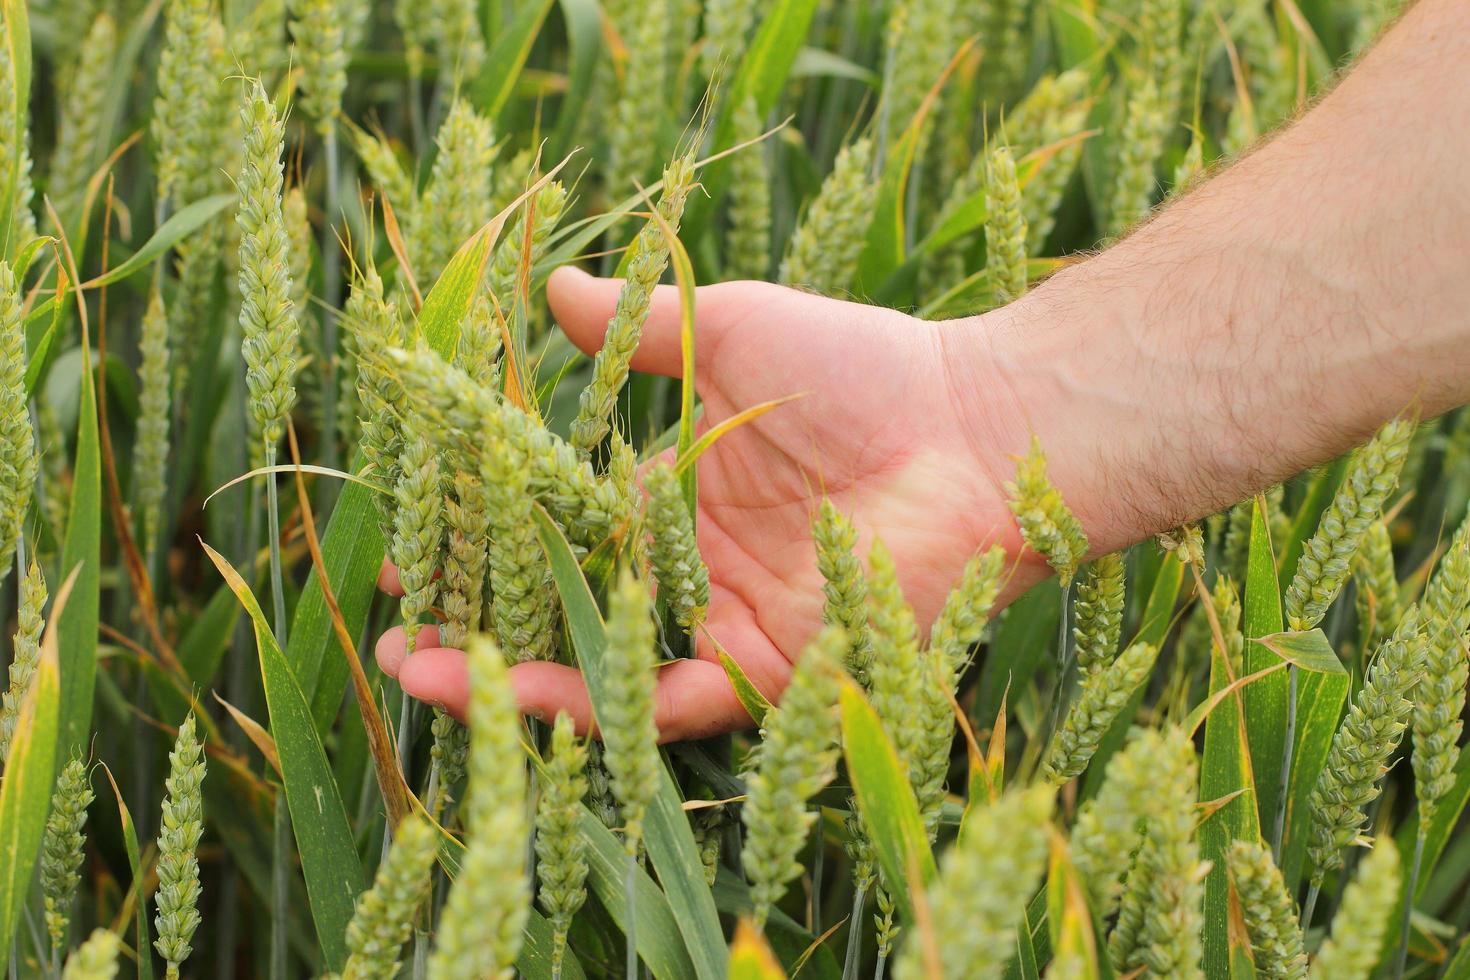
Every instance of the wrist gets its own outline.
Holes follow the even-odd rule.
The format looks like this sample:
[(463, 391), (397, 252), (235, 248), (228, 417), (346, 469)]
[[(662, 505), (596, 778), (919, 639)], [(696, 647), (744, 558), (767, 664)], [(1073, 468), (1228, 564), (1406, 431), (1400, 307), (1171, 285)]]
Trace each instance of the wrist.
[(1151, 414), (1147, 389), (1137, 383), (1135, 372), (1139, 358), (1129, 337), (1124, 297), (1116, 294), (1103, 303), (1092, 300), (1086, 278), (1069, 269), (1019, 301), (976, 318), (969, 328), (984, 340), (988, 356), (988, 410), (1005, 420), (993, 426), (1008, 480), (1016, 459), (1027, 452), (1033, 435), (1047, 454), (1049, 476), (1087, 533), (1093, 555), (1114, 551), (1152, 534), (1162, 507), (1142, 461), (1152, 454), (1147, 422)]
[(1243, 435), (1251, 429), (1239, 416), (1241, 409), (1254, 417), (1265, 391), (1243, 392), (1237, 379), (1245, 375), (1229, 331), (1213, 331), (1192, 311), (1205, 308), (1198, 297), (1189, 297), (1177, 278), (1206, 283), (1217, 276), (1213, 257), (1176, 254), (1165, 275), (1151, 267), (1146, 257), (1118, 251), (1063, 270), (1017, 302), (966, 322), (961, 328), (981, 350), (984, 377), (970, 383), (987, 391), (968, 408), (971, 415), (986, 415), (995, 456), (1011, 468), (1035, 435), (1048, 455), (1049, 476), (1087, 532), (1094, 555), (1110, 552), (1220, 509), (1285, 475), (1263, 473), (1261, 448)]

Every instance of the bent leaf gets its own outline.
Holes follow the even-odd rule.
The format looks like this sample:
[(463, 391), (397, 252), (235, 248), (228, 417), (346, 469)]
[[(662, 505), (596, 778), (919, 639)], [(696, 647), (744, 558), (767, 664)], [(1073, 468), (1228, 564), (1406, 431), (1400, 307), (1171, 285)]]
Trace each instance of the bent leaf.
[(1296, 632), (1282, 632), (1256, 638), (1255, 642), (1274, 653), (1284, 661), (1308, 672), (1334, 674), (1346, 674), (1345, 669), (1323, 631), (1319, 627), (1308, 631)]
[[(892, 894), (906, 920), (913, 922), (914, 909), (909, 889), (931, 885), (937, 872), (914, 792), (878, 716), (856, 686), (849, 682), (843, 684), (840, 697), (841, 723), (844, 756), (864, 826), (871, 839), (888, 883), (907, 883), (909, 887), (894, 887)], [(919, 877), (912, 881), (911, 868)]]
[[(141, 865), (141, 854), (135, 824), (111, 770), (103, 765), (103, 770), (106, 774), (118, 807), (120, 828), (131, 874), (135, 905), (136, 949), (151, 949), (152, 943), (148, 917), (147, 892)], [(151, 956), (141, 956), (137, 958), (138, 980), (153, 980), (153, 966)]]
[(763, 725), (765, 716), (773, 707), (771, 703), (753, 684), (736, 661), (723, 650), (717, 650), (721, 665), (730, 681), (740, 703), (758, 727)]
[[(726, 970), (726, 948), (714, 900), (703, 878), (703, 868), (687, 817), (682, 810), (682, 798), (666, 764), (659, 767), (659, 786), (646, 817), (645, 845), (662, 884), (697, 976), (704, 978), (721, 978)], [(551, 567), (565, 613), (568, 635), (576, 652), (594, 709), (607, 697), (603, 661), (607, 640), (602, 616), (566, 538), (544, 509), (537, 505), (534, 512), (537, 531)]]
[(202, 547), (235, 593), (252, 622), (260, 660), (261, 675), (269, 713), (270, 730), (277, 747), (292, 826), (323, 958), (329, 968), (339, 971), (346, 960), (345, 931), (353, 915), (356, 897), (365, 888), (364, 874), (338, 786), (316, 730), (309, 707), (274, 636), (271, 627), (248, 585), (221, 554), (201, 542)]
[(154, 262), (170, 249), (204, 226), (223, 210), (236, 204), (238, 200), (236, 194), (218, 194), (191, 203), (173, 214), (160, 226), (143, 246), (124, 261), (103, 274), (83, 283), (81, 289), (90, 290), (122, 281), (136, 273), (151, 268)]
[(747, 920), (742, 919), (737, 927), (735, 937), (730, 949), (729, 980), (785, 980), (786, 975), (763, 936), (753, 928)]
[(74, 568), (57, 595), (52, 624), (47, 626), (32, 681), (19, 707), (14, 734), (4, 765), (4, 778), (0, 782), (0, 949), (9, 949), (17, 933), (42, 840), (57, 766), (60, 692), (59, 676), (58, 631), (55, 621), (66, 604), (79, 575)]

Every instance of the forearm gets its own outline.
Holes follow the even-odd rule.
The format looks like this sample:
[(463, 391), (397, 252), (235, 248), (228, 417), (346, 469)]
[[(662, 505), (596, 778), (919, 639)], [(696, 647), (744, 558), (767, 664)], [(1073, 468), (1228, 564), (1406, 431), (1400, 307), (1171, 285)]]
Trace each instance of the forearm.
[(1470, 158), (1470, 21), (1460, 0), (1423, 0), (1334, 92), (1289, 130), (1177, 203), (1116, 247), (1049, 280), (1021, 302), (985, 318), (983, 326), (1011, 406), (992, 403), (986, 410), (1017, 413), (1006, 437), (1024, 446), (1025, 428), (1039, 435), (1053, 459), (1053, 478), (1075, 504), (1097, 547), (1109, 549), (1206, 514), (1361, 442), (1384, 420), (1410, 408), (1430, 416), (1470, 400), (1470, 191), (1461, 162)]

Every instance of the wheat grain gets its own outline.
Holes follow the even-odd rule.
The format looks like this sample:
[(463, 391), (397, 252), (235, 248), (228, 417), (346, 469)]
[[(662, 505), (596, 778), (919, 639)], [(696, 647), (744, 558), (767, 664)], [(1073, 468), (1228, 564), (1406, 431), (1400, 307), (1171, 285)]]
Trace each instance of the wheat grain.
[(751, 881), (754, 923), (762, 929), (774, 904), (785, 894), (788, 883), (802, 871), (798, 857), (817, 815), (808, 808), (808, 801), (831, 781), (835, 774), (839, 725), (837, 711), (841, 656), (850, 643), (840, 628), (828, 627), (801, 654), (779, 706), (765, 716), (756, 768), (746, 776), (747, 798), (741, 812), (747, 835), (741, 861)]
[[(1035, 787), (1010, 793), (987, 806), (979, 806), (967, 822), (966, 831), (944, 857), (936, 883), (927, 892), (933, 940), (916, 930), (897, 961), (895, 975), (900, 980), (934, 976), (950, 979), (997, 976), (1012, 957), (1014, 930), (1023, 917), (1026, 904), (1042, 877), (1050, 847), (1053, 794), (1048, 787)], [(937, 973), (925, 961), (931, 952), (937, 959)]]
[(867, 605), (868, 589), (861, 562), (854, 552), (858, 537), (856, 529), (828, 498), (824, 497), (812, 525), (812, 534), (816, 549), (817, 566), (824, 580), (823, 621), (828, 625), (841, 627), (849, 639), (850, 647), (843, 661), (847, 670), (865, 689), (870, 685), (871, 645)]
[(1027, 231), (1014, 158), (1009, 148), (1003, 144), (992, 147), (987, 156), (986, 179), (986, 267), (993, 293), (999, 305), (1021, 297), (1027, 286)]
[(488, 521), (488, 562), (494, 632), (507, 655), (515, 662), (550, 659), (555, 639), (556, 590), (533, 524), (533, 500), (530, 494), (530, 464), (515, 438), (497, 427), (493, 431), (480, 462), (480, 476), (484, 484)]
[(891, 147), (911, 124), (925, 96), (957, 49), (959, 40), (955, 33), (957, 0), (901, 0), (892, 6), (886, 33), (887, 42), (880, 114), (885, 123), (887, 141)]
[(443, 812), (453, 798), (456, 787), (464, 775), (469, 746), (469, 731), (444, 710), (436, 707), (430, 727), (432, 739), (431, 752), (431, 774), (437, 777), (434, 796), (431, 802), (431, 812), (437, 816)]
[(154, 922), (157, 935), (154, 946), (167, 965), (166, 980), (178, 980), (181, 967), (192, 951), (190, 942), (201, 920), (198, 906), (201, 890), (197, 850), (203, 829), (202, 786), (206, 770), (202, 746), (196, 735), (196, 723), (192, 712), (180, 727), (177, 739), (170, 755), (170, 772), (166, 782), (168, 795), (163, 805), (157, 864), (158, 886), (155, 896), (157, 911)]
[(439, 843), (439, 834), (430, 822), (416, 813), (404, 818), (394, 831), (392, 844), (377, 871), (373, 885), (359, 896), (346, 933), (347, 960), (342, 973), (342, 980), (390, 980), (397, 974), (401, 949), (410, 937), (417, 912), (429, 893), (432, 882), (431, 872)]
[(875, 540), (869, 555), (869, 609), (872, 643), (872, 659), (869, 673), (871, 702), (893, 743), (901, 765), (912, 778), (922, 743), (927, 690), (932, 688), (934, 680), (926, 670), (920, 649), (914, 612), (903, 596), (893, 559), (881, 540)]
[[(626, 278), (607, 328), (603, 346), (595, 357), (592, 380), (580, 396), (578, 413), (571, 427), (571, 445), (585, 455), (602, 442), (608, 432), (616, 398), (626, 381), (632, 356), (638, 345), (649, 310), (653, 288), (663, 274), (669, 260), (669, 245), (659, 222), (650, 219), (638, 234), (626, 259)], [(657, 207), (661, 221), (676, 233), (694, 179), (693, 158), (687, 156), (677, 158), (664, 170), (664, 186)]]
[(11, 56), (12, 46), (8, 18), (0, 18), (0, 170), (8, 184), (13, 174), (15, 182), (10, 214), (2, 216), (10, 230), (12, 250), (35, 239), (36, 227), (32, 204), (33, 192), (29, 128), (25, 101), (17, 98), (16, 66)]
[(26, 361), (26, 329), (18, 283), (8, 263), (0, 259), (0, 582), (8, 574), (22, 536), (38, 465), (25, 388)]
[(1362, 863), (1353, 882), (1346, 888), (1328, 939), (1324, 942), (1313, 962), (1308, 976), (1313, 980), (1366, 980), (1377, 964), (1400, 891), (1402, 877), (1397, 850), (1391, 837), (1386, 836), (1379, 839)]
[(1243, 612), (1237, 587), (1228, 575), (1220, 575), (1216, 580), (1211, 599), (1224, 645), (1223, 653), (1231, 667), (1232, 676), (1242, 677), (1244, 662), (1244, 637), (1241, 626)]
[(1328, 872), (1343, 866), (1342, 850), (1355, 838), (1367, 817), (1365, 809), (1379, 794), (1381, 777), (1409, 722), (1413, 706), (1407, 698), (1422, 676), (1425, 642), (1416, 611), (1406, 615), (1392, 637), (1381, 646), (1361, 688), (1335, 734), (1325, 763), (1309, 800), (1311, 830), (1306, 850), (1313, 866), (1313, 882), (1319, 884)]
[(503, 309), (509, 309), (519, 298), (518, 292), (525, 249), (525, 227), (527, 220), (532, 220), (528, 268), (534, 269), (545, 253), (550, 237), (564, 214), (568, 199), (567, 191), (560, 182), (552, 181), (539, 190), (534, 197), (531, 210), (524, 212), (507, 236), (496, 249), (487, 278), (488, 295), (494, 296)]
[(355, 391), (359, 405), (359, 448), (369, 467), (369, 478), (383, 492), (374, 495), (385, 537), (391, 537), (393, 508), (391, 492), (398, 479), (398, 460), (404, 444), (396, 416), (406, 403), (407, 394), (398, 378), (372, 355), (395, 347), (403, 341), (402, 328), (395, 305), (385, 299), (383, 281), (370, 263), (359, 273), (347, 301), (342, 324), (359, 357), (352, 360), (356, 367)]
[(443, 645), (461, 649), (468, 635), (480, 629), (487, 562), (488, 531), (490, 518), (483, 485), (477, 474), (460, 470), (453, 475), (453, 491), (444, 503), (444, 518), (448, 531), (447, 548), (443, 565), (442, 602), (445, 618), (440, 630)]
[(1100, 557), (1087, 565), (1086, 574), (1079, 585), (1075, 605), (1076, 625), (1073, 631), (1075, 642), (1075, 659), (1082, 674), (1095, 674), (1103, 671), (1116, 655), (1121, 636), (1123, 607), (1125, 596), (1125, 565), (1123, 553), (1115, 552)]
[[(1147, 830), (1123, 896), (1118, 925), (1109, 941), (1108, 953), (1116, 970), (1125, 971), (1141, 968), (1150, 975), (1184, 978), (1201, 978), (1204, 877), (1209, 865), (1201, 861), (1195, 834), (1197, 779), (1197, 764), (1192, 743), (1180, 730), (1163, 735), (1152, 754), (1154, 765), (1148, 794), (1139, 801)], [(1137, 927), (1124, 929), (1125, 922)]]
[(1293, 631), (1310, 629), (1319, 623), (1345, 583), (1365, 534), (1396, 484), (1414, 426), (1409, 420), (1399, 419), (1386, 424), (1365, 447), (1355, 453), (1334, 498), (1323, 513), (1316, 531), (1305, 545), (1284, 600), (1287, 624)]
[(430, 980), (481, 980), (510, 977), (522, 943), (522, 930), (529, 913), (530, 889), (525, 870), (526, 843), (529, 830), (525, 799), (526, 781), (520, 742), (521, 721), (502, 654), (489, 639), (478, 635), (467, 645), (471, 687), (467, 718), (472, 734), (467, 798), (464, 805), (468, 843), (461, 859), (461, 869), (445, 903), (428, 972)]
[(1024, 131), (1020, 131), (1020, 120), (1014, 117), (1008, 122), (1008, 131), (1018, 152), (1052, 146), (1066, 140), (1074, 140), (1040, 163), (1023, 190), (1023, 208), (1028, 230), (1028, 252), (1040, 255), (1055, 224), (1055, 215), (1082, 155), (1083, 145), (1074, 139), (1084, 132), (1092, 102), (1086, 97), (1092, 80), (1085, 70), (1073, 69), (1058, 75), (1050, 88), (1046, 110), (1041, 116), (1034, 141), (1026, 141)]
[(385, 137), (368, 132), (352, 125), (347, 131), (356, 154), (379, 193), (387, 198), (403, 226), (410, 228), (414, 226), (417, 196), (412, 177), (403, 167), (393, 147)]
[(22, 705), (29, 690), (40, 655), (40, 645), (43, 626), (43, 611), (48, 595), (40, 567), (33, 559), (28, 566), (20, 584), (20, 601), (12, 661), (8, 670), (9, 685), (0, 702), (0, 767), (8, 757)]
[(220, 187), (221, 137), (229, 125), (227, 93), (222, 81), (234, 67), (226, 55), (224, 27), (209, 0), (170, 0), (165, 20), (164, 39), (158, 63), (151, 132), (157, 149), (155, 160), (160, 197), (180, 205), (198, 200)]
[(427, 19), (433, 31), (441, 63), (450, 67), (451, 71), (447, 73), (453, 80), (468, 83), (479, 75), (487, 54), (480, 25), (479, 5), (473, 0), (432, 0)]
[(296, 399), (294, 380), (297, 366), (298, 326), (290, 299), (289, 248), (282, 208), (282, 153), (284, 127), (260, 82), (254, 82), (242, 106), (241, 117), (247, 133), (244, 160), (239, 181), (239, 206), (237, 221), (241, 230), (239, 282), (241, 297), (240, 318), (251, 418), (264, 447), (276, 447), (284, 431), (284, 424)]
[(98, 927), (88, 938), (67, 960), (60, 980), (114, 980), (118, 971), (118, 958), (122, 944), (117, 934)]
[(1134, 733), (1125, 746), (1108, 761), (1099, 791), (1080, 808), (1072, 830), (1070, 846), (1076, 869), (1092, 897), (1099, 917), (1107, 917), (1117, 909), (1123, 888), (1122, 878), (1128, 871), (1148, 823), (1156, 778), (1178, 760), (1180, 742), (1188, 743), (1181, 733), (1144, 730)]
[(700, 49), (701, 66), (706, 75), (713, 77), (717, 69), (724, 65), (727, 72), (739, 63), (746, 48), (747, 38), (759, 5), (751, 0), (707, 0), (704, 6), (704, 32)]
[(40, 862), (40, 877), (44, 902), (44, 917), (54, 959), (65, 947), (74, 903), (80, 878), (79, 872), (86, 839), (84, 830), (87, 808), (94, 798), (86, 763), (74, 755), (58, 775), (52, 796), (50, 813), (47, 817)]
[(636, 11), (636, 16), (614, 19), (631, 54), (623, 64), (622, 83), (612, 114), (611, 128), (608, 134), (606, 182), (612, 194), (619, 197), (633, 189), (634, 184), (646, 178), (657, 154), (659, 113), (656, 108), (664, 105), (668, 95), (668, 60), (656, 54), (665, 50), (665, 39), (674, 18), (673, 0), (654, 0)]
[[(771, 249), (771, 176), (767, 145), (763, 142), (745, 148), (731, 160), (730, 197), (728, 210), (729, 222), (725, 246), (725, 277), (731, 279), (765, 279), (769, 272)], [(754, 99), (748, 97), (737, 107), (734, 126), (742, 139), (752, 139), (762, 134), (763, 122)]]
[(655, 671), (655, 636), (648, 595), (643, 584), (624, 568), (610, 596), (607, 623), (607, 645), (604, 655), (605, 694), (596, 706), (598, 726), (603, 738), (603, 761), (612, 777), (612, 790), (621, 808), (625, 849), (630, 856), (636, 855), (642, 840), (644, 816), (657, 788), (662, 765), (658, 753), (654, 713)]
[(300, 64), (303, 90), (299, 103), (308, 116), (314, 121), (319, 132), (325, 133), (335, 126), (347, 84), (347, 69), (353, 43), (349, 37), (353, 22), (362, 18), (354, 9), (368, 7), (367, 0), (289, 0), (290, 31), (293, 42), (293, 59)]
[(967, 665), (971, 649), (980, 642), (1002, 585), (1006, 562), (1004, 548), (993, 546), (969, 559), (957, 585), (951, 590), (930, 633), (929, 647), (938, 654), (944, 675), (951, 686), (958, 683), (961, 674)]
[(1402, 612), (1391, 537), (1386, 522), (1381, 518), (1372, 522), (1365, 535), (1352, 573), (1357, 587), (1355, 603), (1365, 650), (1380, 642), (1392, 633)]
[(878, 192), (878, 183), (871, 175), (874, 151), (872, 141), (866, 137), (840, 149), (830, 173), (801, 217), (791, 237), (778, 274), (780, 283), (801, 287), (826, 295), (835, 295), (851, 289)]
[(399, 459), (400, 476), (394, 489), (395, 511), (390, 553), (398, 571), (403, 593), (400, 603), (400, 612), (405, 633), (405, 654), (413, 655), (419, 621), (433, 606), (439, 595), (438, 575), (441, 570), (441, 554), (444, 538), (444, 491), (439, 452), (422, 429), (420, 420), (414, 419), (414, 428), (405, 434), (405, 444)]
[(55, 151), (52, 158), (47, 192), (63, 220), (79, 222), (87, 183), (99, 159), (104, 98), (111, 84), (118, 43), (117, 26), (112, 16), (105, 12), (98, 15), (86, 32), (83, 47), (87, 55), (79, 61), (78, 70), (67, 88), (67, 94), (60, 118)]
[(1151, 76), (1141, 81), (1130, 94), (1127, 101), (1119, 146), (1119, 155), (1114, 167), (1115, 176), (1108, 207), (1108, 232), (1114, 236), (1120, 235), (1147, 215), (1152, 204), (1157, 185), (1155, 168), (1163, 149), (1169, 122), (1169, 112), (1157, 80)]
[(415, 266), (415, 273), (426, 293), (460, 245), (491, 215), (492, 176), (491, 167), (497, 151), (492, 122), (479, 114), (466, 99), (454, 99), (436, 137), (438, 150), (428, 183), (417, 206), (410, 212), (411, 220), (405, 229)]
[(1237, 894), (1253, 952), (1256, 975), (1263, 980), (1301, 980), (1306, 976), (1307, 962), (1302, 928), (1295, 903), (1268, 849), (1256, 841), (1235, 840), (1227, 853), (1229, 874)]
[(1025, 544), (1046, 559), (1061, 579), (1064, 587), (1069, 585), (1078, 565), (1084, 558), (1089, 546), (1086, 534), (1048, 477), (1046, 458), (1039, 440), (1033, 436), (1029, 454), (1018, 461), (1014, 482), (1007, 482), (1008, 505), (1017, 520)]
[(644, 477), (644, 486), (648, 493), (647, 520), (652, 540), (650, 556), (661, 599), (673, 613), (676, 622), (691, 634), (703, 623), (710, 599), (709, 571), (697, 547), (693, 516), (685, 499), (680, 480), (668, 463), (659, 463), (648, 470)]
[(1469, 668), (1464, 637), (1470, 626), (1470, 519), (1457, 530), (1427, 587), (1418, 613), (1424, 626), (1424, 674), (1413, 693), (1414, 768), (1421, 829), (1429, 827), (1440, 800), (1452, 787), (1460, 754), (1459, 744)]
[(1042, 764), (1042, 773), (1047, 780), (1055, 784), (1061, 784), (1080, 774), (1086, 767), (1105, 735), (1139, 686), (1147, 680), (1157, 657), (1158, 649), (1151, 644), (1140, 642), (1132, 645), (1115, 660), (1096, 672), (1084, 675), (1080, 693), (1069, 709), (1062, 726), (1052, 738)]
[(151, 550), (157, 541), (162, 507), (167, 481), (167, 460), (169, 448), (169, 426), (170, 388), (167, 314), (159, 290), (150, 291), (148, 305), (140, 326), (139, 407), (133, 465), (136, 506), (140, 514), (143, 540)]
[(535, 848), (538, 860), (539, 900), (551, 923), (553, 934), (552, 977), (560, 977), (571, 921), (586, 899), (585, 881), (588, 871), (585, 855), (587, 843), (581, 832), (581, 801), (587, 790), (587, 749), (576, 737), (570, 716), (559, 712), (553, 726), (551, 748), (537, 808)]

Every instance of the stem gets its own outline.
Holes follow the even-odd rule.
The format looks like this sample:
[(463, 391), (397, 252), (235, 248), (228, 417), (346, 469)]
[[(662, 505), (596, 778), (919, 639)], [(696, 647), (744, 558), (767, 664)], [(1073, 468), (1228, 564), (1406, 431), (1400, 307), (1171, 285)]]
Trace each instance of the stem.
[[(266, 474), (266, 483), (269, 557), (275, 639), (284, 652), (286, 645), (286, 615), (280, 552), (279, 505), (276, 482), (273, 474)], [(267, 444), (265, 451), (265, 461), (268, 468), (276, 465), (276, 446)]]
[(1402, 980), (1407, 960), (1412, 914), (1415, 903), (1418, 881), (1426, 844), (1426, 829), (1422, 823), (1416, 838), (1416, 843), (1404, 903), (1401, 925), (1401, 934), (1396, 956), (1393, 976), (1395, 980)]
[[(401, 699), (396, 747), (399, 764), (405, 783), (410, 782), (409, 761), (409, 753), (412, 746), (412, 738), (411, 734), (414, 724), (414, 700), (400, 689)], [(391, 841), (391, 834), (385, 831), (382, 843), (381, 857), (386, 857)]]
[(427, 973), (428, 958), (430, 947), (428, 934), (423, 929), (415, 929), (413, 942), (412, 963), (412, 980), (425, 980)]
[(1052, 736), (1060, 726), (1069, 672), (1071, 671), (1072, 649), (1068, 643), (1068, 617), (1070, 584), (1061, 588), (1061, 605), (1060, 609), (1057, 656), (1059, 672), (1055, 688), (1045, 736), (1040, 744), (1044, 747), (1049, 745)]
[(227, 871), (221, 882), (220, 891), (218, 928), (214, 956), (213, 976), (218, 980), (235, 980), (235, 938), (237, 925), (236, 912), (238, 900), (238, 879), (233, 871)]
[(436, 821), (440, 818), (442, 810), (442, 801), (440, 797), (440, 790), (441, 766), (438, 758), (433, 758), (431, 762), (430, 771), (425, 791), (425, 797), (428, 802), (429, 811)]
[(322, 323), (323, 354), (325, 361), (323, 375), (323, 459), (326, 467), (338, 468), (337, 421), (337, 309), (340, 299), (340, 252), (335, 233), (335, 222), (339, 207), (339, 146), (337, 125), (334, 120), (323, 134), (326, 173), (325, 208), (321, 247), (323, 270), (322, 300), (325, 308)]
[(843, 972), (843, 980), (855, 980), (861, 953), (861, 923), (867, 891), (867, 887), (857, 887), (854, 892), (853, 903), (849, 921), (849, 930)]
[(625, 973), (628, 978), (638, 977), (638, 956), (636, 946), (636, 875), (638, 867), (636, 844), (629, 851), (626, 857), (624, 880), (626, 915), (625, 933), (626, 949)]
[(874, 980), (883, 980), (885, 973), (887, 957), (887, 952), (880, 950), (875, 965), (874, 976)]
[(1294, 748), (1294, 733), (1296, 725), (1297, 675), (1298, 668), (1294, 663), (1288, 670), (1289, 685), (1286, 727), (1280, 784), (1280, 790), (1275, 817), (1272, 842), (1273, 856), (1279, 865), (1281, 858), (1287, 800), (1290, 789), (1290, 780)]
[(825, 837), (820, 805), (817, 810), (817, 819), (815, 825), (815, 847), (813, 860), (811, 902), (808, 931), (814, 935), (820, 934), (822, 917), (821, 898), (824, 870)]
[(1304, 906), (1301, 920), (1303, 933), (1309, 930), (1312, 917), (1320, 894), (1321, 880), (1314, 880), (1310, 886), (1306, 902)]
[(410, 127), (415, 149), (421, 154), (424, 148), (426, 135), (422, 104), (423, 98), (423, 89), (421, 73), (417, 71), (411, 71), (408, 78), (409, 96), (409, 107)]
[(289, 819), (284, 787), (278, 790), (275, 805), (273, 843), (274, 861), (272, 880), (273, 901), (272, 906), (270, 947), (270, 976), (275, 980), (284, 980), (288, 975), (288, 931), (287, 920), (289, 901), (289, 881), (288, 858), (290, 830)]

